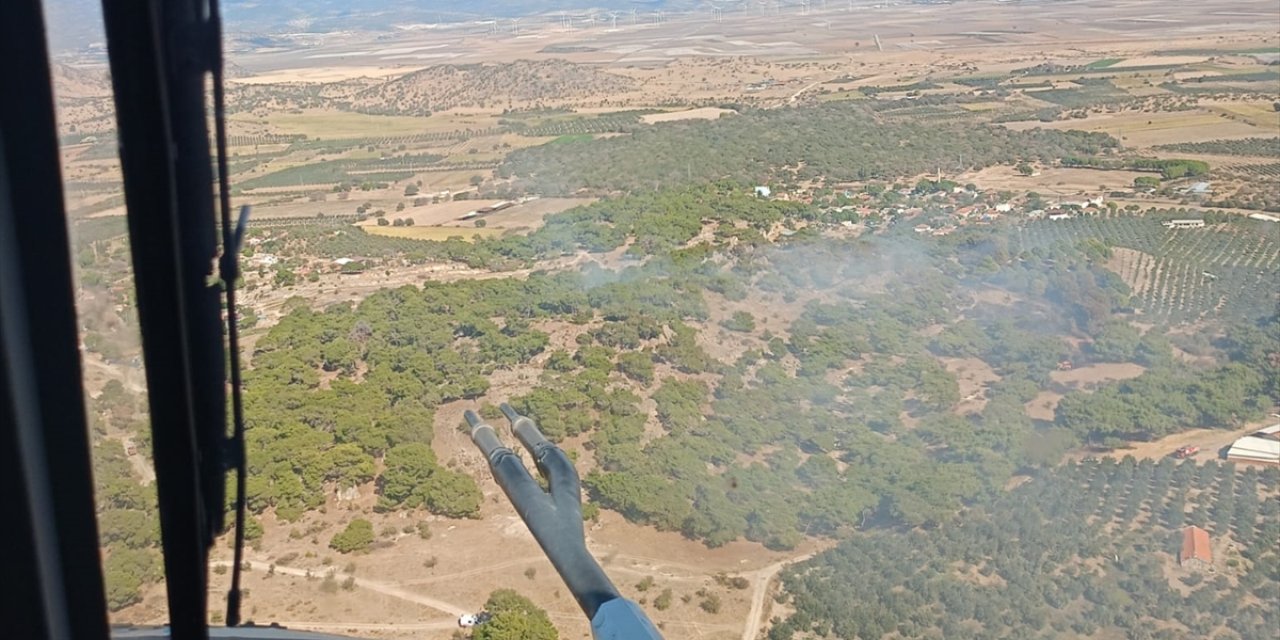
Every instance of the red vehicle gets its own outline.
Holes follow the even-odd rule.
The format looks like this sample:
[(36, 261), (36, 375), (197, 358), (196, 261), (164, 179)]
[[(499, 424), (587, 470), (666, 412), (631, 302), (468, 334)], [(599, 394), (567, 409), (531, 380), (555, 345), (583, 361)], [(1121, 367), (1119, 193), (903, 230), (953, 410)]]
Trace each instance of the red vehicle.
[(1175, 458), (1184, 459), (1196, 455), (1199, 451), (1199, 447), (1189, 445), (1178, 448), (1173, 454)]

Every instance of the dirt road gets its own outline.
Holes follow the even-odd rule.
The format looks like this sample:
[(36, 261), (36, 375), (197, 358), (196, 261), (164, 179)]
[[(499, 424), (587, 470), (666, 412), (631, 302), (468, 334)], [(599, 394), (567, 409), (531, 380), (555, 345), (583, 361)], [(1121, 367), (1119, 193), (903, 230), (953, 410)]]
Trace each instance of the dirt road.
[(769, 586), (775, 576), (785, 567), (791, 564), (804, 561), (814, 556), (818, 552), (814, 551), (797, 557), (775, 563), (759, 570), (743, 575), (753, 582), (752, 605), (746, 621), (741, 640), (755, 640), (764, 621), (765, 615), (765, 602), (768, 595)]
[[(277, 622), (286, 627), (327, 631), (389, 631), (446, 630), (457, 626), (457, 617), (472, 611), (444, 601), (400, 588), (392, 584), (363, 578), (356, 578), (355, 586), (428, 607), (449, 614), (449, 618), (416, 623), (328, 622), (284, 621)], [(733, 623), (708, 623), (672, 620), (664, 623), (669, 627), (678, 627), (694, 633), (700, 638), (706, 633), (736, 631), (738, 625)], [(753, 611), (758, 612), (763, 604), (764, 593), (770, 579), (787, 563), (809, 557), (805, 556), (794, 560), (784, 561), (747, 575), (757, 582), (758, 593), (754, 597)], [(274, 569), (275, 573), (302, 577), (311, 576), (323, 576), (331, 570), (337, 575), (341, 575), (336, 567), (324, 567), (308, 570), (277, 565)], [(550, 618), (558, 622), (582, 623), (581, 613), (575, 611), (554, 611), (547, 611)], [(246, 560), (251, 570), (268, 571), (270, 562)], [(472, 575), (476, 571), (466, 571), (446, 576), (438, 576), (432, 580), (444, 580)], [(213, 566), (231, 566), (229, 561), (216, 561)], [(685, 632), (679, 637), (689, 637)], [(494, 568), (486, 567), (485, 572)]]
[[(472, 611), (438, 599), (422, 595), (387, 583), (357, 577), (355, 584), (359, 587), (432, 608), (450, 615), (449, 623), (456, 625), (457, 617)], [(307, 570), (289, 567), (275, 566), (275, 573), (305, 577), (309, 575), (314, 576), (322, 576), (332, 570), (337, 575), (339, 570), (335, 567), (324, 567), (313, 570)], [(271, 563), (260, 561), (246, 561), (252, 569), (266, 571)], [(212, 563), (216, 565), (230, 566), (228, 562), (223, 561)]]
[(357, 622), (324, 622), (302, 621), (273, 621), (273, 623), (289, 629), (301, 629), (324, 632), (340, 633), (386, 631), (440, 631), (454, 629), (458, 626), (456, 620), (420, 623), (379, 623)]
[(788, 101), (789, 103), (793, 103), (797, 101), (803, 93), (821, 84), (823, 81), (815, 81), (804, 87), (800, 89), (791, 96)]
[[(1239, 438), (1249, 434), (1260, 428), (1277, 422), (1277, 418), (1269, 418), (1265, 420), (1250, 423), (1245, 427), (1235, 430), (1213, 429), (1193, 429), (1170, 435), (1151, 442), (1132, 442), (1125, 448), (1115, 450), (1105, 455), (1117, 458), (1131, 455), (1138, 459), (1146, 459), (1159, 460), (1169, 456), (1181, 446), (1198, 446), (1202, 451), (1193, 459), (1200, 462), (1215, 459), (1221, 460), (1218, 452)], [(1100, 457), (1098, 453), (1085, 450), (1078, 450), (1068, 455), (1068, 459), (1077, 461), (1087, 457)]]

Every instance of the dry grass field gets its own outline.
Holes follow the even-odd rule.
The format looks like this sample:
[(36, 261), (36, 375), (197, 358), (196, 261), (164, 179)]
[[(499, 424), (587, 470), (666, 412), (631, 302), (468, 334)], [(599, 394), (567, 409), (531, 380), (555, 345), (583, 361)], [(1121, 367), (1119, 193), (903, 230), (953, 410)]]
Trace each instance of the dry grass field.
[(1108, 171), (1080, 168), (1041, 168), (1039, 175), (1027, 176), (1020, 175), (1012, 167), (997, 166), (959, 175), (958, 179), (963, 182), (971, 182), (985, 189), (1020, 191), (1034, 191), (1046, 196), (1053, 195), (1068, 195), (1132, 187), (1134, 178), (1150, 174), (1131, 171)]
[(651, 123), (698, 119), (712, 120), (720, 118), (723, 115), (729, 113), (735, 113), (731, 110), (718, 108), (706, 107), (702, 108), (679, 111), (649, 114), (642, 117), (641, 121), (647, 123)]
[(1225, 114), (1234, 119), (1238, 119), (1254, 126), (1261, 128), (1269, 135), (1280, 135), (1280, 112), (1277, 112), (1272, 103), (1264, 101), (1212, 103), (1206, 108)]
[(1047, 123), (1037, 122), (1019, 122), (1006, 124), (1010, 129), (1021, 130), (1037, 128), (1105, 132), (1117, 138), (1126, 147), (1147, 147), (1165, 144), (1251, 137), (1273, 135), (1280, 131), (1280, 121), (1270, 128), (1263, 128), (1247, 122), (1229, 119), (1222, 114), (1207, 110), (1198, 109), (1189, 111), (1146, 113), (1111, 113), (1091, 116), (1087, 118), (1064, 120)]

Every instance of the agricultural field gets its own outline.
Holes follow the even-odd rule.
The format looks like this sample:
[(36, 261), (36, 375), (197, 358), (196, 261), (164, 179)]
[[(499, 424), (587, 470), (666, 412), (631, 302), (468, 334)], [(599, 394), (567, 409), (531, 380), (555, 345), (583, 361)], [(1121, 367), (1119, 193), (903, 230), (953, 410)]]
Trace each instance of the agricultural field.
[[(839, 639), (888, 637), (889, 630), (905, 628), (923, 636), (1062, 638), (1127, 637), (1124, 630), (1160, 628), (1156, 633), (1126, 633), (1129, 638), (1270, 638), (1277, 622), (1274, 602), (1279, 557), (1273, 542), (1280, 529), (1280, 472), (1232, 464), (1139, 460), (1127, 457), (1065, 465), (976, 506), (954, 522), (909, 536), (887, 531), (851, 538), (833, 549), (783, 572), (786, 603), (796, 613), (772, 629), (769, 639), (786, 639), (811, 630)], [(1204, 571), (1178, 565), (1184, 527), (1195, 525), (1209, 531), (1212, 565)]]
[(1231, 168), (1235, 171), (1253, 176), (1258, 176), (1273, 181), (1280, 180), (1280, 162), (1270, 162), (1272, 163), (1250, 164), (1237, 165)]
[(1117, 88), (1107, 80), (1093, 81), (1070, 88), (1058, 88), (1034, 92), (1034, 98), (1067, 108), (1088, 107), (1115, 103), (1123, 101), (1129, 98), (1129, 94)]
[(325, 186), (343, 183), (384, 182), (400, 181), (411, 177), (417, 172), (433, 168), (444, 156), (429, 154), (405, 154), (399, 156), (353, 160), (334, 160), (295, 166), (265, 174), (261, 176), (238, 181), (235, 187), (245, 190), (268, 187), (284, 187)]
[[(1248, 102), (1220, 103), (1211, 103), (1207, 105), (1208, 110), (1221, 112), (1233, 119), (1238, 119), (1268, 131), (1275, 134), (1280, 134), (1280, 112), (1273, 107), (1273, 103), (1262, 101), (1250, 101)], [(1280, 76), (1277, 76), (1276, 88), (1280, 91)]]
[(493, 116), (470, 114), (434, 114), (429, 117), (389, 115), (374, 115), (328, 109), (304, 109), (293, 112), (280, 112), (261, 118), (247, 114), (235, 114), (229, 117), (230, 123), (267, 125), (278, 134), (291, 135), (302, 135), (309, 139), (340, 139), (405, 136), (462, 129), (485, 129), (495, 125)]
[(1217, 113), (1197, 109), (1188, 111), (1145, 113), (1111, 113), (1047, 123), (1039, 122), (1025, 122), (1007, 123), (1003, 125), (1016, 130), (1040, 128), (1062, 130), (1076, 130), (1107, 133), (1118, 139), (1126, 147), (1147, 147), (1169, 144), (1205, 142), (1215, 140), (1239, 138), (1254, 138), (1275, 133), (1248, 123), (1231, 120)]
[[(1031, 222), (1019, 229), (1016, 242), (1021, 251), (1059, 244), (1074, 245), (1090, 240), (1102, 241), (1114, 251), (1107, 265), (1130, 286), (1134, 310), (1147, 321), (1176, 324), (1201, 321), (1207, 319), (1238, 320), (1262, 317), (1275, 310), (1280, 294), (1275, 285), (1280, 279), (1280, 225), (1241, 219), (1204, 228), (1175, 230), (1162, 227), (1159, 222), (1177, 215), (1118, 216), (1085, 216), (1068, 220)], [(1200, 214), (1184, 214), (1191, 218)]]
[(1227, 140), (1211, 140), (1202, 142), (1162, 145), (1157, 150), (1214, 155), (1263, 157), (1274, 158), (1280, 157), (1280, 137), (1257, 137), (1250, 138)]

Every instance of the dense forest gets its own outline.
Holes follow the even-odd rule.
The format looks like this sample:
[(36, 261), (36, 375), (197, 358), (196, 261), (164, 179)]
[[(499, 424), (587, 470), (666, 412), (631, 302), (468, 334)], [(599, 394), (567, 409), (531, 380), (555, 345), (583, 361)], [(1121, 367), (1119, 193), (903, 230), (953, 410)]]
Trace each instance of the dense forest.
[(794, 109), (751, 110), (714, 121), (669, 122), (637, 130), (630, 135), (577, 143), (538, 146), (514, 151), (498, 172), (501, 177), (516, 177), (523, 188), (548, 194), (568, 194), (583, 189), (602, 192), (633, 192), (726, 179), (762, 184), (822, 180), (832, 183), (896, 178), (958, 168), (1041, 161), (1114, 152), (1119, 143), (1105, 134), (1049, 130), (1013, 131), (997, 126), (912, 121), (887, 121), (873, 109), (846, 102)]
[[(631, 518), (717, 545), (743, 536), (785, 549), (805, 534), (830, 534), (873, 518), (915, 524), (943, 522), (963, 503), (997, 493), (1014, 471), (1053, 464), (1065, 448), (1088, 441), (1109, 446), (1200, 425), (1232, 426), (1262, 413), (1276, 387), (1274, 365), (1265, 360), (1280, 340), (1273, 321), (1248, 320), (1217, 347), (1224, 365), (1199, 372), (1178, 364), (1160, 332), (1139, 333), (1112, 319), (1132, 302), (1128, 287), (1104, 267), (1109, 238), (1047, 237), (1019, 251), (1020, 228), (991, 227), (929, 240), (896, 230), (851, 244), (804, 231), (770, 241), (763, 235), (777, 224), (814, 215), (806, 206), (755, 200), (732, 190), (708, 187), (610, 200), (555, 216), (534, 235), (479, 243), (472, 249), (522, 261), (585, 249), (602, 252), (629, 245), (633, 265), (615, 272), (591, 266), (580, 272), (536, 273), (529, 278), (432, 284), (376, 293), (361, 303), (315, 311), (299, 299), (258, 344), (246, 379), (251, 463), (250, 507), (289, 518), (319, 504), (325, 485), (358, 485), (377, 476), (385, 508), (417, 507), (452, 516), (476, 515), (480, 505), (472, 479), (435, 463), (428, 450), (434, 408), (444, 401), (484, 398), (494, 370), (532, 365), (544, 371), (536, 389), (511, 401), (557, 439), (584, 434), (591, 499)], [(1149, 369), (1141, 378), (1104, 388), (1097, 404), (1082, 392), (1068, 393), (1054, 425), (1034, 425), (1023, 406), (1052, 383), (1050, 374), (1063, 359), (1088, 362), (1135, 362)], [(958, 383), (939, 358), (979, 358), (997, 374), (980, 411), (960, 414)], [(545, 323), (556, 319), (576, 326), (575, 350), (549, 350)], [(1009, 309), (974, 298), (984, 288), (1039, 300)], [(797, 308), (798, 316), (767, 331), (756, 330), (771, 308)], [(712, 356), (707, 348), (734, 335), (741, 346), (733, 355)], [(716, 325), (713, 307), (744, 307)], [(706, 225), (715, 228), (704, 243), (689, 243)], [(1082, 348), (1065, 342), (1064, 334), (1086, 339)], [(1182, 406), (1153, 414), (1143, 407)]]
[[(934, 237), (888, 221), (880, 232), (850, 241), (821, 232), (830, 215), (818, 206), (756, 199), (743, 184), (716, 184), (609, 199), (553, 216), (531, 235), (439, 243), (364, 238), (332, 230), (273, 232), (256, 250), (284, 253), (355, 241), (368, 259), (457, 260), (502, 270), (584, 251), (600, 254), (626, 249), (620, 267), (534, 272), (526, 278), (471, 280), (383, 290), (360, 301), (316, 309), (299, 297), (285, 303), (283, 318), (256, 341), (245, 377), (250, 511), (290, 521), (322, 505), (330, 492), (355, 486), (377, 492), (379, 510), (420, 509), (450, 517), (480, 517), (484, 502), (472, 476), (437, 460), (430, 444), (441, 403), (510, 401), (558, 441), (570, 440), (593, 505), (716, 546), (742, 537), (786, 549), (808, 536), (837, 536), (859, 527), (942, 526), (965, 506), (996, 501), (1013, 475), (1050, 469), (1074, 445), (1116, 447), (1200, 426), (1231, 428), (1262, 415), (1280, 396), (1280, 324), (1248, 277), (1249, 261), (1273, 251), (1275, 242), (1238, 220), (1192, 235), (1172, 235), (1153, 217), (1114, 212), (1063, 225), (1055, 222), (998, 223)], [(1106, 266), (1123, 247), (1139, 248), (1173, 267), (1231, 262), (1220, 269), (1225, 287), (1214, 296), (1178, 295), (1188, 319), (1224, 309), (1225, 330), (1200, 336), (1196, 345), (1160, 324), (1141, 333), (1124, 320), (1146, 301)], [(130, 480), (103, 487), (113, 607), (129, 605), (158, 570), (152, 500)], [(105, 434), (129, 434), (145, 449), (140, 399), (118, 385), (95, 400), (95, 425)], [(1089, 390), (1061, 386), (1052, 375), (1064, 359), (1079, 365), (1114, 362), (1138, 364), (1145, 374)], [(490, 375), (516, 369), (538, 373), (537, 385), (512, 397), (490, 396)], [(975, 360), (990, 368), (994, 380), (964, 399), (953, 364)], [(1064, 394), (1054, 421), (1032, 421), (1026, 407), (1045, 389)], [(130, 477), (118, 450), (105, 445), (94, 455), (111, 477)], [(1174, 356), (1175, 343), (1208, 358), (1192, 365)], [(83, 260), (121, 261), (118, 249), (83, 253)], [(568, 347), (553, 347), (551, 332), (568, 332)], [(881, 188), (877, 198), (901, 198), (897, 190)]]
[[(958, 518), (935, 528), (908, 531), (886, 530), (852, 536), (832, 550), (784, 571), (782, 599), (795, 610), (786, 620), (775, 619), (769, 640), (815, 637), (848, 639), (903, 638), (1024, 638), (1111, 637), (1146, 640), (1192, 638), (1259, 640), (1273, 639), (1280, 622), (1274, 603), (1280, 591), (1280, 469), (1243, 467), (1211, 461), (1204, 465), (1127, 458), (1068, 465), (1042, 474), (1014, 490), (975, 505)], [(1204, 572), (1177, 566), (1183, 526), (1197, 525), (1210, 531), (1215, 569)]]

